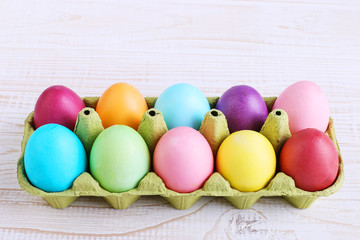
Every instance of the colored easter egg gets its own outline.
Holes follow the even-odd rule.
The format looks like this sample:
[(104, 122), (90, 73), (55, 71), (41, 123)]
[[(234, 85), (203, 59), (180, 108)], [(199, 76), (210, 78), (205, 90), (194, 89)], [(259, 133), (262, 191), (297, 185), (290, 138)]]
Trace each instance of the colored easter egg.
[(266, 104), (264, 100), (258, 92), (253, 88), (249, 86), (245, 85), (239, 85), (231, 88), (226, 91), (219, 99), (216, 106), (216, 109), (220, 110), (225, 116), (227, 120), (229, 129), (231, 133), (241, 130), (249, 130), (260, 131), (260, 130), (266, 119), (268, 114), (268, 110)]
[(25, 172), (30, 182), (36, 187), (48, 192), (58, 192), (63, 191), (71, 187), (75, 179), (86, 170), (87, 164), (87, 160), (85, 151), (83, 145), (75, 134), (67, 128), (58, 124), (47, 124), (36, 129), (29, 139), (25, 149), (24, 160)]
[(216, 163), (217, 171), (230, 183), (231, 187), (244, 192), (251, 192), (259, 190), (265, 187), (274, 176), (276, 168), (276, 154), (270, 142), (264, 136), (257, 132), (250, 130), (242, 130), (231, 134), (226, 138), (220, 146), (217, 154)]
[(339, 161), (337, 151), (335, 145), (327, 135), (318, 129), (308, 128), (297, 132), (288, 139), (282, 148), (280, 155), (280, 170), (293, 178), (297, 187), (307, 191), (320, 191), (332, 185), (337, 176), (339, 165)]
[(291, 85), (284, 90), (278, 97), (273, 106), (273, 109), (279, 108), (284, 110), (287, 112), (289, 119), (289, 127), (292, 134), (296, 133), (296, 132), (306, 128), (314, 128), (318, 129), (323, 132), (325, 132), (327, 128), (329, 121), (329, 109), (328, 102), (326, 96), (319, 86), (315, 83), (310, 81), (300, 81)]
[(105, 190), (112, 192), (122, 192), (130, 190), (136, 187), (144, 176), (149, 172), (150, 164), (150, 155), (149, 150), (145, 142), (139, 133), (130, 127), (123, 125), (114, 125), (101, 132), (94, 142), (90, 154), (90, 168), (92, 176), (94, 177)]
[(60, 124), (68, 128), (73, 131), (74, 129), (78, 114), (85, 106), (85, 105), (79, 96), (74, 92), (70, 89), (64, 86), (59, 85), (55, 85), (46, 89), (39, 97), (36, 103), (34, 111), (34, 119), (35, 129), (45, 124), (52, 123)]
[(193, 128), (199, 130), (201, 124), (205, 114), (210, 110), (210, 105), (205, 96), (199, 89), (192, 85), (183, 83), (179, 83), (169, 87), (161, 93), (157, 100), (155, 104), (155, 108), (161, 111), (168, 128), (169, 129), (181, 126), (185, 126)]
[(205, 182), (213, 172), (214, 162), (212, 151), (206, 139), (195, 129), (188, 127), (177, 127), (170, 130), (161, 137), (155, 148), (153, 159), (154, 171), (164, 182), (167, 188), (180, 193), (188, 193), (196, 190), (202, 187)]
[(96, 107), (96, 111), (100, 117), (105, 128), (118, 124), (119, 125), (125, 125), (137, 130), (143, 115), (148, 109), (148, 106), (144, 98), (140, 92), (136, 88), (129, 84), (125, 83), (116, 83), (108, 88), (101, 96), (98, 102)]

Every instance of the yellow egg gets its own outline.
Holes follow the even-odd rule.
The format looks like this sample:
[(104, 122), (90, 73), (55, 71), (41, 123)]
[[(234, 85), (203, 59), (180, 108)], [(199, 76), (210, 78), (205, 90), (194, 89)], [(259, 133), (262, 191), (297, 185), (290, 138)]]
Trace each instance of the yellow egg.
[(230, 183), (231, 187), (244, 192), (250, 192), (257, 191), (265, 187), (274, 176), (276, 169), (276, 154), (270, 142), (264, 136), (257, 132), (250, 130), (244, 130), (242, 131), (234, 132), (225, 139), (218, 150), (216, 162), (217, 171)]

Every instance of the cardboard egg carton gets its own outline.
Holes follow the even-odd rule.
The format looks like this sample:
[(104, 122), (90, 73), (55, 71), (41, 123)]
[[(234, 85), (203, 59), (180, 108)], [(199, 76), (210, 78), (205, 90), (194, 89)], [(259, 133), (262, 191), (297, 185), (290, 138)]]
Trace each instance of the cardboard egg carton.
[[(294, 206), (298, 208), (308, 208), (317, 198), (328, 196), (339, 190), (344, 180), (344, 167), (338, 144), (336, 139), (332, 117), (326, 132), (335, 145), (339, 156), (339, 169), (337, 178), (333, 185), (323, 191), (311, 192), (305, 191), (295, 187), (294, 179), (281, 172), (277, 172), (274, 177), (265, 188), (255, 192), (241, 192), (232, 188), (229, 183), (218, 172), (214, 172), (200, 189), (190, 193), (178, 193), (167, 188), (162, 180), (153, 172), (149, 172), (140, 182), (137, 188), (121, 193), (111, 193), (102, 188), (89, 172), (85, 172), (76, 178), (71, 188), (62, 192), (49, 193), (35, 187), (28, 181), (24, 167), (24, 155), (25, 147), (30, 136), (34, 132), (33, 113), (30, 113), (25, 121), (24, 134), (21, 149), (21, 155), (17, 167), (17, 175), (20, 186), (29, 193), (43, 198), (52, 206), (56, 208), (65, 208), (81, 196), (90, 196), (103, 197), (114, 209), (125, 209), (143, 195), (161, 195), (177, 209), (187, 209), (203, 196), (210, 196), (223, 197), (233, 204), (236, 208), (243, 209), (250, 208), (260, 197), (273, 196), (281, 196)], [(100, 118), (94, 110), (98, 101), (99, 97), (87, 97), (83, 99), (87, 107), (79, 113), (74, 132), (82, 142), (89, 157), (92, 144), (98, 135), (103, 129)], [(288, 118), (286, 112), (278, 109), (271, 111), (274, 102), (277, 97), (265, 97), (264, 99), (270, 112), (260, 132), (269, 139), (274, 148), (277, 155), (285, 141), (291, 136), (288, 125)], [(210, 97), (208, 100), (212, 109), (205, 116), (201, 126), (200, 131), (208, 141), (215, 156), (221, 143), (229, 134), (225, 116), (218, 110), (214, 109), (219, 97)], [(152, 155), (158, 139), (168, 130), (160, 111), (153, 108), (157, 97), (146, 97), (149, 109), (144, 115), (138, 130), (146, 142)]]

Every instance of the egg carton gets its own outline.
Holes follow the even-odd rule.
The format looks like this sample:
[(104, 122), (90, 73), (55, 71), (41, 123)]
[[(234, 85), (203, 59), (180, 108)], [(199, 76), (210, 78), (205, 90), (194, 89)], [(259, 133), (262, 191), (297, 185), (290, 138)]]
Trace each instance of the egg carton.
[[(233, 204), (236, 208), (243, 209), (250, 208), (260, 197), (273, 196), (281, 196), (297, 208), (307, 208), (320, 197), (329, 196), (340, 189), (344, 180), (344, 171), (343, 162), (335, 134), (333, 119), (330, 117), (329, 125), (326, 133), (335, 144), (339, 157), (339, 169), (337, 178), (333, 184), (325, 190), (314, 192), (305, 191), (296, 187), (293, 179), (282, 172), (277, 171), (274, 177), (265, 188), (255, 192), (242, 192), (232, 188), (228, 182), (218, 172), (214, 172), (200, 189), (190, 193), (178, 193), (167, 188), (161, 178), (151, 171), (140, 181), (137, 188), (121, 193), (112, 193), (102, 188), (89, 172), (85, 172), (76, 178), (71, 188), (65, 191), (49, 193), (33, 186), (28, 180), (24, 167), (24, 152), (28, 139), (34, 131), (33, 112), (28, 115), (25, 121), (23, 141), (21, 147), (21, 155), (18, 161), (17, 170), (18, 182), (25, 191), (42, 198), (55, 208), (61, 209), (66, 207), (81, 196), (90, 196), (103, 197), (114, 209), (125, 209), (142, 196), (159, 195), (163, 197), (173, 206), (177, 209), (187, 209), (203, 196), (223, 197)], [(83, 100), (86, 106), (79, 114), (74, 132), (82, 142), (89, 157), (92, 144), (98, 135), (103, 129), (100, 118), (95, 110), (99, 97), (85, 97)], [(265, 97), (264, 99), (270, 112), (260, 132), (270, 141), (278, 155), (282, 145), (291, 136), (288, 125), (288, 118), (286, 112), (279, 109), (271, 110), (276, 97)], [(206, 114), (199, 130), (208, 141), (215, 156), (220, 144), (230, 134), (225, 117), (221, 111), (214, 109), (219, 97), (209, 97), (208, 100), (212, 109)], [(168, 130), (161, 112), (153, 108), (157, 97), (145, 97), (150, 110), (144, 114), (138, 130), (146, 142), (152, 155), (158, 139)]]

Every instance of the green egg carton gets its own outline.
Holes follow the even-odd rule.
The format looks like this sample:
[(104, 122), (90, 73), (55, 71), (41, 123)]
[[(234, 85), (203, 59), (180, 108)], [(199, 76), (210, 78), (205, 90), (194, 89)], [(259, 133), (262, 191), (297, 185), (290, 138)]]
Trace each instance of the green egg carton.
[[(298, 209), (308, 208), (317, 198), (328, 196), (339, 190), (344, 180), (344, 169), (341, 155), (335, 134), (333, 119), (331, 118), (326, 132), (336, 146), (339, 157), (339, 169), (337, 178), (333, 185), (323, 191), (311, 192), (305, 191), (296, 187), (293, 179), (282, 172), (278, 172), (265, 188), (255, 192), (241, 192), (232, 188), (229, 183), (218, 172), (214, 172), (200, 189), (190, 193), (178, 193), (167, 188), (162, 180), (153, 172), (149, 172), (139, 183), (137, 188), (121, 193), (111, 193), (102, 188), (89, 172), (85, 172), (76, 178), (71, 188), (62, 192), (49, 193), (35, 187), (29, 182), (24, 169), (24, 155), (25, 147), (29, 138), (34, 131), (33, 114), (31, 112), (25, 121), (23, 141), (21, 147), (21, 155), (18, 161), (17, 170), (18, 182), (24, 190), (47, 201), (52, 207), (61, 209), (66, 207), (81, 196), (88, 196), (103, 197), (114, 209), (125, 209), (142, 196), (159, 195), (163, 197), (177, 209), (187, 209), (203, 196), (210, 196), (223, 197), (233, 204), (236, 208), (243, 209), (250, 208), (260, 197), (273, 196), (281, 196)], [(82, 142), (88, 155), (94, 141), (103, 128), (99, 117), (95, 110), (99, 97), (87, 97), (83, 99), (86, 106), (79, 114), (74, 132)], [(287, 139), (291, 136), (288, 125), (287, 113), (279, 109), (271, 110), (276, 97), (265, 97), (264, 99), (270, 112), (260, 132), (269, 139), (277, 154)], [(199, 130), (208, 141), (215, 156), (221, 143), (229, 134), (225, 116), (218, 110), (214, 109), (219, 97), (209, 97), (208, 100), (212, 109), (206, 114)], [(138, 130), (146, 142), (152, 155), (157, 142), (167, 129), (161, 112), (153, 108), (157, 97), (146, 97), (149, 109), (144, 115)]]

